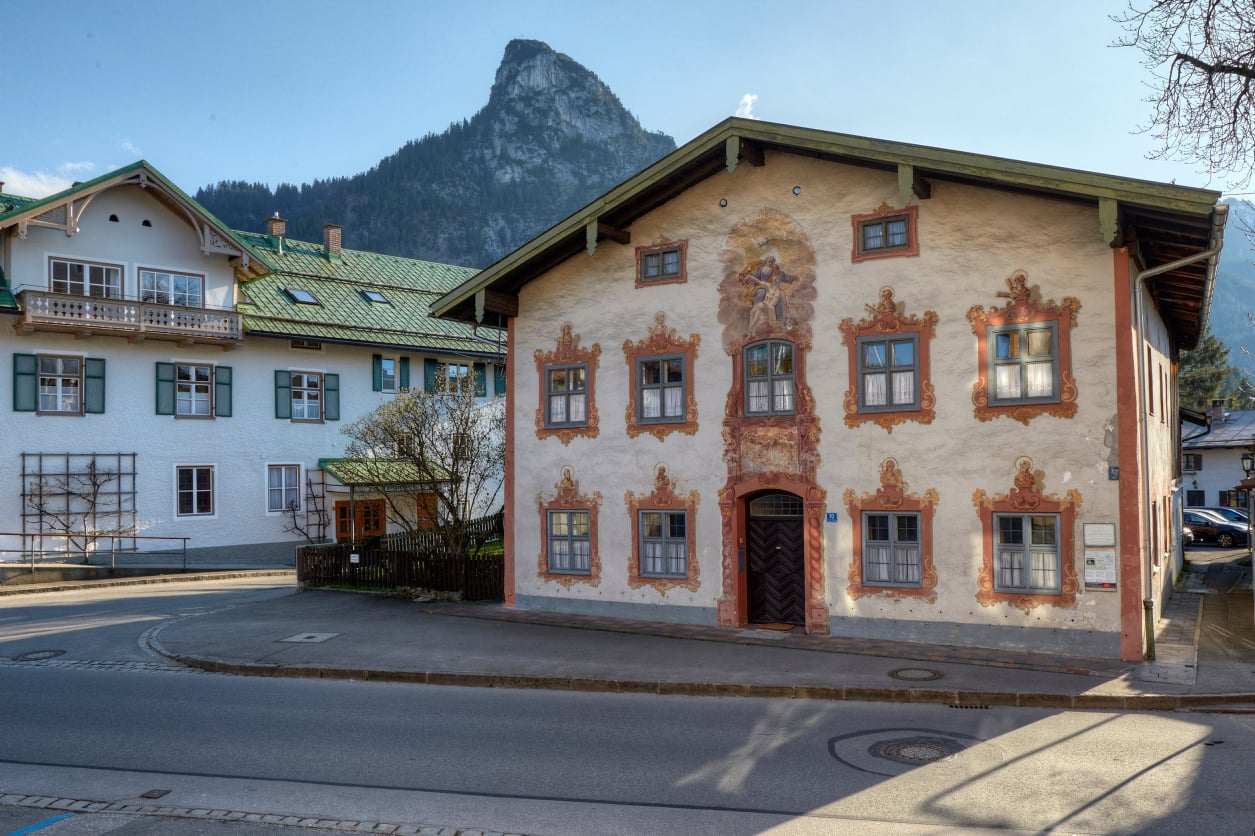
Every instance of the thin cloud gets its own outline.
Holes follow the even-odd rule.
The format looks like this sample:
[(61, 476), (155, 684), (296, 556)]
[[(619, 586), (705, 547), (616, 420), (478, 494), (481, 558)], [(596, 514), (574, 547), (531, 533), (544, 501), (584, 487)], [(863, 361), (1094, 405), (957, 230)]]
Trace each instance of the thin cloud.
[(143, 158), (143, 153), (135, 144), (128, 140), (123, 140), (120, 146), (121, 149), (128, 154), (136, 158)]
[(755, 119), (759, 118), (752, 112), (755, 104), (758, 98), (757, 94), (747, 93), (742, 98), (736, 110), (735, 115), (742, 118)]

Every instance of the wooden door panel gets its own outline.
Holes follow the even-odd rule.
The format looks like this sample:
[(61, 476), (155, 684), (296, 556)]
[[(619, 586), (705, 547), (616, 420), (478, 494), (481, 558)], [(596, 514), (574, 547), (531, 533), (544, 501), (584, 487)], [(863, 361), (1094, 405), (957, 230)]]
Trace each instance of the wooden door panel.
[(801, 518), (774, 519), (750, 518), (747, 531), (747, 571), (748, 617), (750, 622), (798, 624), (805, 624), (804, 533)]

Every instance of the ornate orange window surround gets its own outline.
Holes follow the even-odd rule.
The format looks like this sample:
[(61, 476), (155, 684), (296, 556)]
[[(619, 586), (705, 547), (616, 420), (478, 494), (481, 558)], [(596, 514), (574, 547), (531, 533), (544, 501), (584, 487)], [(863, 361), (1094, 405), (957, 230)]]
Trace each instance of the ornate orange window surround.
[[(673, 241), (661, 238), (653, 244), (635, 247), (635, 288), (642, 288), (670, 284), (687, 283), (687, 240)], [(678, 275), (653, 278), (644, 278), (643, 273), (643, 257), (651, 253), (678, 248), (679, 254), (679, 271)]]
[[(852, 235), (852, 246), (851, 259), (853, 263), (896, 257), (914, 257), (919, 255), (918, 221), (918, 206), (913, 205), (902, 208), (894, 208), (884, 203), (872, 213), (851, 215)], [(867, 251), (862, 248), (862, 229), (865, 224), (895, 217), (904, 217), (907, 223), (908, 244), (904, 247), (878, 249)]]
[[(916, 315), (905, 316), (903, 303), (895, 302), (893, 288), (886, 286), (880, 290), (880, 298), (876, 306), (865, 305), (870, 316), (856, 323), (850, 318), (843, 319), (839, 327), (843, 334), (843, 342), (848, 348), (850, 386), (844, 398), (845, 424), (852, 428), (867, 422), (873, 422), (891, 433), (894, 426), (908, 421), (929, 424), (934, 420), (936, 399), (934, 388), (930, 380), (930, 343), (935, 334), (935, 326), (939, 318), (934, 311), (926, 311), (922, 318)], [(915, 410), (872, 411), (859, 412), (859, 390), (862, 380), (859, 371), (859, 340), (864, 337), (917, 335), (917, 388), (919, 408)]]
[[(987, 312), (979, 305), (971, 307), (967, 314), (978, 348), (978, 380), (973, 386), (974, 416), (981, 421), (989, 421), (1001, 416), (1007, 416), (1026, 425), (1037, 416), (1047, 414), (1062, 418), (1071, 418), (1076, 414), (1077, 386), (1072, 372), (1070, 334), (1076, 324), (1080, 303), (1075, 297), (1065, 297), (1060, 305), (1051, 300), (1041, 301), (1039, 294), (1027, 285), (1027, 272), (1017, 269), (1005, 282), (1008, 290), (996, 294), (1010, 300), (1005, 307), (992, 309)], [(996, 405), (990, 405), (988, 328), (1029, 323), (1055, 323), (1057, 336), (1058, 390), (1057, 402)]]
[[(543, 495), (537, 499), (540, 517), (541, 547), (538, 560), (538, 576), (541, 580), (554, 582), (568, 589), (577, 583), (595, 587), (600, 584), (601, 564), (598, 547), (598, 512), (602, 499), (600, 492), (595, 492), (590, 496), (580, 494), (571, 467), (564, 467), (559, 482), (555, 484), (555, 495), (547, 501)], [(589, 518), (590, 569), (588, 574), (553, 572), (549, 571), (549, 511), (587, 511)]]
[[(854, 489), (847, 489), (842, 497), (853, 527), (853, 557), (848, 574), (847, 594), (853, 599), (874, 595), (895, 599), (902, 598), (920, 599), (930, 604), (936, 601), (936, 587), (938, 579), (933, 558), (932, 536), (935, 511), (940, 496), (931, 487), (922, 495), (907, 493), (908, 484), (903, 477), (895, 459), (889, 458), (882, 463), (880, 470), (881, 487), (874, 492), (856, 496)], [(869, 585), (864, 583), (863, 570), (863, 512), (918, 512), (920, 519), (920, 531), (919, 535), (921, 582), (919, 587)]]
[[(1027, 613), (1042, 604), (1068, 609), (1075, 606), (1078, 587), (1078, 579), (1075, 566), (1075, 529), (1076, 515), (1083, 502), (1079, 491), (1071, 488), (1064, 497), (1043, 493), (1042, 471), (1032, 471), (1032, 460), (1022, 456), (1018, 461), (1014, 484), (1009, 492), (990, 497), (980, 488), (973, 494), (972, 501), (982, 526), (982, 564), (978, 577), (977, 601), (986, 608), (1004, 602)], [(995, 514), (1055, 514), (1059, 516), (1059, 535), (1060, 589), (1059, 594), (1006, 592), (995, 590), (995, 563), (994, 556)]]
[[(632, 533), (632, 547), (628, 562), (628, 583), (631, 588), (651, 587), (664, 596), (669, 589), (680, 588), (695, 592), (699, 587), (699, 565), (696, 558), (695, 541), (696, 517), (700, 496), (696, 490), (683, 495), (675, 492), (677, 480), (669, 477), (664, 465), (659, 465), (656, 472), (654, 489), (652, 493), (639, 495), (631, 491), (625, 493), (624, 500)], [(639, 515), (641, 511), (683, 511), (686, 515), (687, 563), (688, 578), (649, 577), (640, 575), (641, 551)]]
[[(625, 417), (628, 437), (636, 437), (643, 434), (652, 434), (661, 441), (669, 434), (677, 432), (688, 435), (694, 435), (698, 428), (697, 404), (694, 389), (694, 370), (700, 338), (698, 334), (690, 334), (687, 340), (681, 339), (674, 328), (667, 328), (665, 312), (656, 312), (654, 324), (645, 339), (634, 343), (630, 340), (624, 341), (623, 350), (629, 373), (629, 389)], [(639, 380), (639, 360), (643, 358), (680, 355), (684, 358), (685, 413), (682, 420), (638, 422), (637, 407)]]
[[(538, 349), (533, 353), (539, 380), (539, 396), (540, 404), (535, 417), (536, 434), (537, 440), (556, 436), (565, 446), (575, 437), (596, 438), (599, 433), (599, 419), (595, 402), (595, 379), (601, 348), (596, 342), (588, 349), (579, 348), (580, 336), (572, 334), (571, 322), (565, 322), (554, 351), (544, 352)], [(547, 379), (549, 366), (584, 364), (586, 368), (586, 423), (581, 426), (547, 426)]]

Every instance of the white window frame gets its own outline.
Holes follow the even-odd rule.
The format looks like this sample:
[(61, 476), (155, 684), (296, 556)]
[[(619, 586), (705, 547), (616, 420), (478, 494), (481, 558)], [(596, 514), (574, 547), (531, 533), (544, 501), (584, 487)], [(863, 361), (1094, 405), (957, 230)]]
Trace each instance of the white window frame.
[[(82, 356), (39, 354), (36, 361), (37, 385), (37, 414), (58, 415), (84, 415), (85, 362)], [(77, 362), (77, 372), (66, 372), (61, 367), (65, 361)], [(67, 397), (72, 399), (72, 408), (63, 408)], [(46, 362), (56, 364), (56, 368), (46, 369)], [(45, 404), (55, 402), (55, 408), (48, 408)], [(67, 387), (67, 381), (72, 381), (74, 385)], [(54, 399), (47, 402), (45, 398)]]
[[(70, 295), (115, 299), (123, 299), (124, 268), (120, 265), (87, 261), (53, 256), (49, 258), (49, 287), (52, 292)], [(76, 281), (70, 277), (71, 266), (83, 267), (83, 275)], [(58, 264), (66, 265), (65, 275), (62, 279), (56, 276)]]
[(394, 393), (398, 391), (399, 387), (399, 362), (396, 357), (382, 356), (380, 359), (380, 391), (387, 393)]
[[(302, 508), (302, 501), (301, 490), (303, 479), (303, 466), (297, 463), (269, 463), (266, 469), (266, 482), (265, 487), (267, 499), (266, 504), (268, 514), (274, 515), (286, 513), (289, 509), (283, 501), (293, 492), (295, 493), (295, 512), (299, 513)], [(273, 474), (277, 472), (281, 474), (281, 484), (277, 486), (273, 485)], [(294, 484), (288, 485), (288, 475), (294, 475)], [(277, 490), (280, 503), (277, 508), (275, 502)]]
[(199, 308), (204, 307), (204, 277), (197, 274), (191, 274), (148, 268), (140, 268), (138, 272), (138, 293), (140, 302)]
[[(291, 421), (315, 422), (323, 420), (325, 405), (325, 375), (321, 372), (299, 371), (290, 371)], [(310, 379), (316, 379), (316, 385), (308, 386)], [(298, 377), (305, 385), (297, 386)], [(311, 398), (311, 393), (316, 393), (316, 397)], [(310, 416), (311, 411), (317, 414)]]
[[(214, 418), (213, 398), (215, 379), (215, 368), (212, 364), (184, 363), (175, 362), (175, 416), (186, 418)], [(187, 376), (195, 369), (206, 369), (206, 377), (202, 380), (196, 378), (194, 374)], [(203, 405), (203, 411), (195, 411), (197, 405)], [(188, 410), (189, 405), (194, 408)]]
[[(205, 464), (176, 464), (174, 468), (174, 516), (180, 518), (210, 519), (217, 517), (216, 486), (217, 478), (215, 465)], [(199, 495), (207, 493), (209, 498), (210, 511), (196, 511), (181, 512), (181, 499), (185, 493), (191, 493), (193, 508), (197, 505), (196, 500)], [(193, 484), (190, 491), (184, 491), (180, 477), (185, 470), (193, 473)], [(205, 476), (207, 471), (209, 483), (207, 487), (203, 487), (199, 484)]]

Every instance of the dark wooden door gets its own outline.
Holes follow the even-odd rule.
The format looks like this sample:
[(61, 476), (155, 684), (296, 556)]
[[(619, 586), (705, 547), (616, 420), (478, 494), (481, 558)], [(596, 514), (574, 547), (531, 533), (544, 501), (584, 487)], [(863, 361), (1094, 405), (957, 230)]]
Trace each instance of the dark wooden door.
[(751, 623), (779, 623), (801, 625), (805, 623), (804, 543), (802, 518), (750, 517), (748, 521), (747, 575), (748, 619)]

